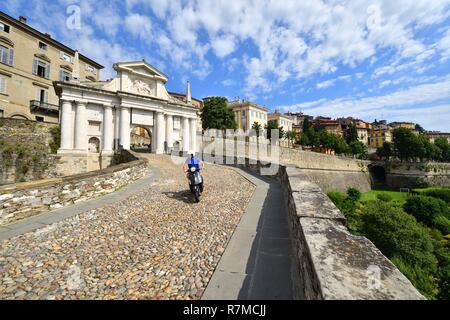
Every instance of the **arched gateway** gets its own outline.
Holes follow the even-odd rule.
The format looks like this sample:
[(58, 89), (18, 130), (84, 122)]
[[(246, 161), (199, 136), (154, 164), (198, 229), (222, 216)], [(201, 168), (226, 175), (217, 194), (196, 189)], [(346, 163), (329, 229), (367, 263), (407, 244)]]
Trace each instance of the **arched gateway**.
[[(61, 82), (55, 82), (54, 86), (61, 102), (60, 114), (61, 130), (61, 144), (58, 154), (62, 158), (60, 173), (70, 170), (71, 174), (87, 171), (87, 165), (90, 142), (91, 137), (98, 137), (101, 167), (105, 167), (111, 164), (114, 152), (121, 149), (130, 150), (131, 130), (135, 127), (144, 127), (151, 133), (151, 151), (160, 154), (169, 151), (176, 141), (181, 141), (181, 147), (182, 151), (197, 150), (197, 134), (198, 108), (192, 105), (191, 100), (189, 82), (187, 87), (186, 102), (176, 98), (168, 93), (165, 87), (168, 77), (145, 61), (114, 63), (114, 69), (117, 73), (115, 78), (109, 81), (101, 82), (81, 82), (77, 81)], [(74, 173), (74, 165), (77, 169)]]

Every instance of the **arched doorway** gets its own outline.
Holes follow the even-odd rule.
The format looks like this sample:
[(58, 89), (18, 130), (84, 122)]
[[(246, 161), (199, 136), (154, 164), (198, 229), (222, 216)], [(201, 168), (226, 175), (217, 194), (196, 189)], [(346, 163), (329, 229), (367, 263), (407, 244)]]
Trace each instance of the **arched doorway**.
[(99, 153), (100, 149), (100, 140), (96, 137), (90, 137), (88, 141), (88, 149), (89, 153)]
[(152, 135), (151, 131), (147, 128), (139, 126), (136, 126), (131, 129), (130, 138), (130, 147), (133, 151), (144, 152), (151, 152), (152, 148)]
[(386, 171), (384, 167), (380, 165), (373, 165), (369, 167), (369, 171), (371, 178), (373, 188), (374, 187), (378, 187), (385, 186), (386, 182)]

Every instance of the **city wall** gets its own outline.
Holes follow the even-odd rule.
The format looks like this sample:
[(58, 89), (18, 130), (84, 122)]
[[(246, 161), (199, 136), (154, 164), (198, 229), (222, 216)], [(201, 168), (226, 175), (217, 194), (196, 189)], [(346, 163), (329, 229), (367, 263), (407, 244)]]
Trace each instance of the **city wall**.
[[(309, 176), (304, 170), (290, 166), (280, 166), (274, 176), (280, 182), (284, 189), (285, 198), (288, 205), (288, 217), (291, 239), (293, 246), (292, 286), (295, 299), (322, 300), (341, 300), (345, 299), (356, 300), (420, 300), (425, 299), (402, 273), (367, 238), (351, 235), (346, 226), (346, 219), (336, 206), (332, 203), (319, 186), (310, 180)], [(235, 165), (259, 174), (266, 165), (245, 159), (236, 160)]]

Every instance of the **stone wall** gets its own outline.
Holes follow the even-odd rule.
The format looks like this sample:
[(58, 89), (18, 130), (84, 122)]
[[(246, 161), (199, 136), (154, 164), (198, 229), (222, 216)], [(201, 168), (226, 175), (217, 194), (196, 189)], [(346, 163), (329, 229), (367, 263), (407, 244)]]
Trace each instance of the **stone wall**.
[[(322, 300), (415, 300), (424, 298), (404, 275), (396, 268), (394, 264), (379, 251), (371, 241), (364, 237), (351, 235), (346, 226), (346, 219), (336, 206), (332, 203), (319, 186), (310, 180), (310, 176), (302, 169), (292, 167), (280, 166), (278, 172), (274, 175), (283, 186), (288, 209), (291, 240), (293, 244), (293, 264), (292, 280), (294, 299)], [(260, 163), (251, 164), (247, 158), (244, 164), (238, 165), (259, 173), (262, 166)]]
[(118, 165), (97, 171), (59, 178), (48, 179), (39, 181), (29, 182), (0, 186), (0, 225), (7, 224), (23, 218), (37, 214), (40, 212), (67, 206), (106, 194), (113, 192), (122, 187), (148, 174), (148, 165), (146, 160), (136, 160), (131, 162)]
[(55, 124), (16, 119), (0, 118), (0, 185), (11, 183), (27, 181), (48, 178), (56, 176), (55, 165), (57, 161), (56, 155), (52, 154), (50, 146), (53, 140), (50, 130), (59, 126)]
[(450, 187), (450, 163), (429, 162), (421, 163), (411, 163), (391, 162), (385, 164), (386, 172), (386, 184), (392, 188), (412, 188), (427, 185), (431, 187)]

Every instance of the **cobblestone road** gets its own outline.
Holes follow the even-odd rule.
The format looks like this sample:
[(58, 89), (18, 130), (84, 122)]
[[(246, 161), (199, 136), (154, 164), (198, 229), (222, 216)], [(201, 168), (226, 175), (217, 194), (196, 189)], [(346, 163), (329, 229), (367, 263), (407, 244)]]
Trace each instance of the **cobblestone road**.
[(203, 173), (205, 180), (205, 192), (199, 204), (192, 203), (185, 178), (179, 166), (172, 163), (169, 157), (148, 155), (151, 165), (160, 168), (160, 178), (150, 186), (126, 199), (61, 221), (44, 228), (0, 242), (0, 299), (200, 299), (227, 242), (239, 221), (254, 190), (254, 185), (232, 170), (209, 165)]

